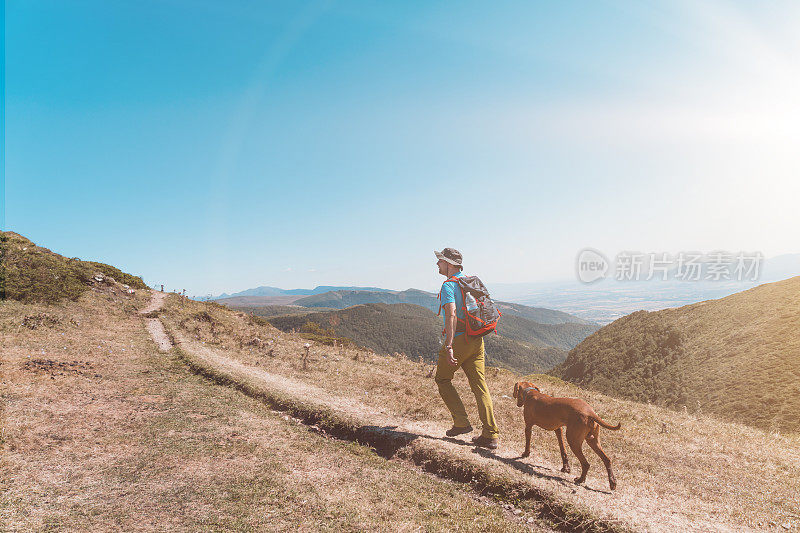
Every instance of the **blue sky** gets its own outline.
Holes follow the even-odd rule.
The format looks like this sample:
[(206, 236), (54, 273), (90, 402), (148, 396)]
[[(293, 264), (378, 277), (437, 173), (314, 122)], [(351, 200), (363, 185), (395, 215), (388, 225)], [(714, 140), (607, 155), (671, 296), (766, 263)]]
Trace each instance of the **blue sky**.
[(569, 279), (578, 250), (589, 245), (612, 255), (619, 251), (759, 250), (768, 257), (798, 251), (800, 143), (800, 5), (795, 2), (753, 3), (707, 2), (504, 2), (488, 5), (476, 2), (47, 2), (28, 0), (5, 2), (5, 227), (65, 255), (108, 262), (171, 288), (185, 288), (192, 294), (230, 292), (259, 285), (298, 287), (334, 284), (433, 289), (440, 283), (432, 250), (452, 245), (463, 251), (467, 268), (490, 283)]

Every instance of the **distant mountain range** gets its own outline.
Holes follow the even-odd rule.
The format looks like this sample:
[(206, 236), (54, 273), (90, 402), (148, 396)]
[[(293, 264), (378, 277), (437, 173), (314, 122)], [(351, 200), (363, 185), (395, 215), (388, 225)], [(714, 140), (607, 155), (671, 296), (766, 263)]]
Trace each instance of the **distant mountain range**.
[[(366, 288), (358, 289), (338, 289), (306, 296), (296, 294), (265, 295), (261, 296), (245, 295), (217, 299), (218, 303), (233, 307), (259, 307), (291, 304), (299, 307), (312, 308), (343, 309), (351, 306), (371, 303), (398, 304), (402, 303), (416, 305), (438, 313), (439, 301), (436, 294), (416, 289), (409, 289), (402, 291), (394, 291), (383, 289), (376, 291)], [(526, 318), (541, 324), (560, 324), (571, 323), (593, 326), (597, 325), (591, 321), (556, 310), (498, 301), (496, 304), (501, 313)]]
[(284, 289), (268, 286), (261, 286), (231, 294), (223, 293), (219, 296), (201, 297), (194, 297), (194, 299), (201, 300), (215, 300), (238, 297), (258, 297), (263, 296), (267, 297), (282, 296), (296, 296), (313, 295), (338, 290), (383, 292), (390, 290), (374, 287), (344, 286), (318, 286), (313, 289)]

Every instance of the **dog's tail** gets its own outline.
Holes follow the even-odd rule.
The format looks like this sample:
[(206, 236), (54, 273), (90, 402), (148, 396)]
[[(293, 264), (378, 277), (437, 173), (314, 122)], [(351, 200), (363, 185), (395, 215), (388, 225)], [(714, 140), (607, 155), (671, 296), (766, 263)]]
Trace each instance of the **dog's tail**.
[(615, 426), (613, 426), (599, 418), (600, 417), (595, 415), (589, 417), (603, 427), (612, 430), (617, 430), (621, 429), (621, 423), (619, 423)]

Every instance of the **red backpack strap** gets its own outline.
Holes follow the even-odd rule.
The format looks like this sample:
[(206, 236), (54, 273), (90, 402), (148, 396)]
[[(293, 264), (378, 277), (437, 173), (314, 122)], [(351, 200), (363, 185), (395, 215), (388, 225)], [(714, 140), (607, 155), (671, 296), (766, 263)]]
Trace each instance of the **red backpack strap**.
[[(442, 305), (441, 304), (441, 288), (439, 292), (437, 295), (437, 299), (439, 299), (440, 303), (439, 308), (436, 316), (440, 316), (441, 312)], [(443, 284), (447, 282), (456, 282), (457, 284), (457, 278), (458, 277), (454, 276), (447, 279), (443, 283)], [(463, 289), (462, 291), (462, 302), (463, 300)], [(459, 286), (460, 289), (460, 283), (458, 286)]]

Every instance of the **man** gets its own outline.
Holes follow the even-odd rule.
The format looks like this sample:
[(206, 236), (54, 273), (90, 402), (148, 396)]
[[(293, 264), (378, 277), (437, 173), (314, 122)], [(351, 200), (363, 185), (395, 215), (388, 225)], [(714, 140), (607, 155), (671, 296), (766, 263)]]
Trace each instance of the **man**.
[[(473, 444), (495, 450), (499, 444), (499, 432), (494, 418), (492, 402), (485, 378), (485, 359), (483, 337), (469, 337), (465, 332), (465, 315), (462, 292), (456, 281), (445, 281), (440, 292), (440, 302), (445, 322), (445, 342), (439, 353), (435, 378), (441, 397), (451, 413), (455, 425), (445, 433), (451, 437), (471, 432), (473, 429), (469, 422), (464, 406), (452, 382), (455, 372), (459, 367), (463, 368), (476, 399), (479, 417), (482, 424), (482, 434), (472, 439)], [(457, 249), (446, 248), (440, 252), (435, 251), (439, 273), (447, 278), (463, 276), (462, 255)]]

